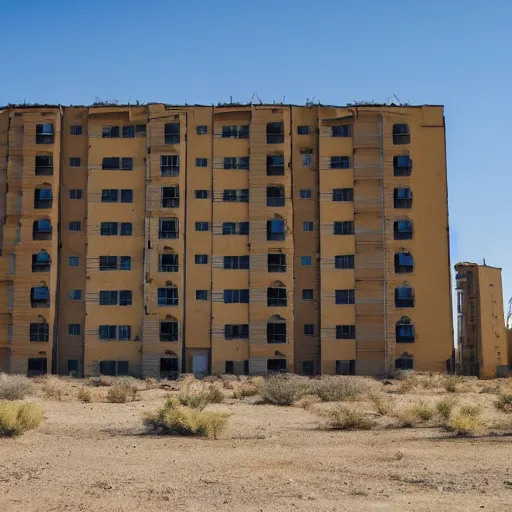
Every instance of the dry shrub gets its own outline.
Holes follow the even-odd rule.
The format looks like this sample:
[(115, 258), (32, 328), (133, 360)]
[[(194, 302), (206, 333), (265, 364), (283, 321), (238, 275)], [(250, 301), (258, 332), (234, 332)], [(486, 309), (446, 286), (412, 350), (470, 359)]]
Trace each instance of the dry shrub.
[(293, 374), (272, 374), (265, 379), (260, 389), (262, 398), (264, 402), (276, 405), (289, 406), (299, 399), (308, 394), (311, 386), (308, 378)]
[(445, 420), (449, 418), (452, 412), (452, 411), (456, 404), (456, 400), (452, 398), (443, 399), (436, 403), (436, 409), (439, 415)]
[(183, 373), (178, 377), (177, 381), (180, 382), (188, 383), (197, 382), (197, 380), (194, 374), (188, 373)]
[(410, 428), (415, 426), (423, 422), (429, 421), (433, 417), (435, 412), (433, 408), (427, 404), (421, 402), (410, 407), (397, 411), (395, 415), (399, 421), (399, 427), (404, 428)]
[(90, 386), (97, 387), (109, 387), (113, 386), (115, 381), (115, 377), (101, 375), (98, 377), (90, 377), (88, 380)]
[(35, 428), (39, 426), (44, 418), (43, 411), (37, 405), (28, 402), (16, 403), (9, 401), (0, 401), (0, 437), (12, 437), (21, 435), (27, 431)]
[(368, 394), (369, 399), (373, 404), (376, 410), (379, 415), (384, 416), (391, 413), (393, 409), (394, 405), (392, 401), (387, 397), (383, 393), (372, 392)]
[(375, 422), (367, 417), (362, 413), (353, 408), (350, 408), (344, 405), (340, 405), (328, 412), (329, 427), (333, 429), (344, 430), (370, 430), (375, 426)]
[(224, 401), (225, 397), (221, 389), (218, 387), (212, 384), (207, 392), (208, 394), (208, 402), (210, 403), (214, 403), (216, 404), (221, 403)]
[(512, 394), (504, 394), (500, 396), (494, 404), (497, 409), (503, 412), (508, 413), (512, 413)]
[(147, 390), (151, 390), (156, 388), (157, 386), (158, 388), (158, 382), (155, 378), (151, 377), (148, 377), (144, 379), (145, 386)]
[(480, 391), (481, 394), (489, 394), (500, 395), (501, 393), (499, 387), (497, 387), (485, 385), (485, 386), (482, 387)]
[(130, 398), (135, 401), (138, 389), (134, 381), (137, 382), (135, 379), (128, 377), (124, 377), (116, 380), (114, 384), (109, 389), (107, 393), (107, 401), (111, 403), (126, 403)]
[(398, 369), (400, 370), (395, 370), (393, 374), (393, 379), (398, 380), (405, 380), (411, 378), (414, 374), (415, 373), (411, 370), (404, 370)]
[(479, 408), (474, 406), (463, 406), (454, 414), (452, 414), (448, 421), (444, 426), (447, 431), (451, 432), (456, 436), (462, 437), (474, 435), (479, 429), (481, 424), (479, 416), (480, 412)]
[(369, 386), (365, 379), (357, 377), (345, 376), (337, 375), (339, 376), (325, 376), (318, 380), (313, 381), (312, 394), (316, 394), (323, 402), (327, 402), (353, 400), (357, 398), (364, 393), (368, 391)]
[(34, 393), (34, 385), (28, 378), (22, 375), (8, 375), (2, 373), (0, 376), (0, 400), (23, 400), (25, 397)]
[(321, 402), (321, 399), (316, 395), (305, 395), (293, 404), (295, 406), (300, 407), (306, 410), (310, 409), (315, 405)]
[(410, 376), (401, 381), (400, 385), (397, 390), (398, 393), (405, 394), (413, 390), (418, 384), (418, 380), (414, 377)]
[(92, 400), (92, 396), (90, 391), (85, 387), (82, 387), (78, 390), (77, 395), (77, 399), (82, 402), (85, 403), (90, 403)]
[(420, 402), (411, 408), (413, 415), (417, 417), (421, 421), (429, 421), (435, 415), (435, 411), (430, 405)]
[(229, 415), (225, 413), (200, 411), (201, 410), (187, 408), (177, 404), (176, 402), (168, 400), (163, 408), (152, 414), (148, 414), (143, 420), (146, 428), (150, 433), (183, 436), (188, 436), (213, 437), (215, 440), (221, 432), (226, 428)]
[(46, 378), (41, 387), (44, 398), (48, 400), (54, 400), (61, 401), (64, 394), (65, 388), (65, 384), (60, 379), (52, 377), (52, 378)]
[(233, 394), (233, 398), (238, 399), (242, 399), (246, 397), (251, 397), (256, 395), (260, 392), (257, 386), (250, 384), (242, 384), (234, 389)]
[(220, 389), (213, 385), (212, 385), (206, 390), (196, 390), (189, 388), (184, 390), (174, 397), (170, 397), (168, 401), (169, 404), (178, 404), (202, 411), (209, 403), (220, 403), (224, 401), (224, 395)]
[(448, 375), (450, 376), (445, 377), (444, 383), (444, 387), (447, 392), (453, 393), (457, 392), (457, 386), (460, 382), (460, 380), (457, 376), (453, 375)]

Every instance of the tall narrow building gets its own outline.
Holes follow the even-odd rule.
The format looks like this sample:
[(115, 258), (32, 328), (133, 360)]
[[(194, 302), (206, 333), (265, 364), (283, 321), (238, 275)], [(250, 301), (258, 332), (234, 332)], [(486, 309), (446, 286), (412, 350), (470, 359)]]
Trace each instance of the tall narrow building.
[(442, 106), (359, 105), (347, 107), (275, 105), (172, 106), (161, 104), (126, 106), (104, 104), (86, 107), (10, 106), (0, 110), (0, 249), (0, 371), (35, 375), (48, 372), (77, 375), (126, 374), (174, 378), (181, 372), (253, 374), (286, 371), (308, 374), (353, 374), (383, 376), (397, 368), (444, 372), (453, 351), (444, 119)]

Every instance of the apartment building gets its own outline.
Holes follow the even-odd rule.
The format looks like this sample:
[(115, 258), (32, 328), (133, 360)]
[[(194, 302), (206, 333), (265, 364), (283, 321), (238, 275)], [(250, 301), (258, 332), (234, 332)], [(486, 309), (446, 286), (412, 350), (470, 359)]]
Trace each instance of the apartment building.
[(127, 374), (175, 378), (180, 372), (254, 374), (281, 371), (304, 373), (384, 375), (396, 368), (444, 372), (452, 351), (452, 329), (444, 119), (442, 106), (359, 105), (346, 107), (274, 105), (172, 106), (161, 104), (123, 106), (103, 104), (85, 107), (11, 106), (0, 110), (0, 214), (4, 222), (0, 234), (0, 370), (33, 375), (49, 372), (78, 375)]
[(509, 362), (507, 332), (505, 327), (501, 268), (465, 262), (455, 264), (457, 293), (457, 329), (459, 361), (462, 374), (486, 378), (503, 377), (507, 375)]

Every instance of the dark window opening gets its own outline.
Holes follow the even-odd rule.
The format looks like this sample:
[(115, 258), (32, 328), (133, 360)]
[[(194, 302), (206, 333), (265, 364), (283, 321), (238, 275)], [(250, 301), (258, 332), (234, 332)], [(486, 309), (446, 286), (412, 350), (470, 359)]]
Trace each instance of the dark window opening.
[(275, 288), (269, 287), (267, 290), (267, 307), (287, 307), (287, 289), (284, 287), (279, 287)]
[(410, 133), (409, 128), (407, 124), (393, 124), (393, 145), (410, 144)]
[(267, 240), (278, 241), (285, 240), (285, 224), (284, 220), (268, 220), (267, 223)]
[(27, 372), (27, 376), (30, 377), (39, 376), (47, 374), (47, 358), (28, 358)]
[(178, 357), (167, 357), (165, 358), (160, 358), (160, 378), (170, 378), (175, 379), (178, 375)]
[(415, 301), (414, 296), (414, 292), (413, 288), (406, 286), (402, 286), (404, 287), (399, 287), (395, 288), (395, 307), (414, 307)]
[(356, 339), (356, 326), (354, 325), (337, 325), (336, 328), (336, 339)]
[(225, 374), (233, 374), (234, 372), (234, 362), (232, 361), (225, 361)]
[(34, 209), (45, 209), (52, 208), (53, 200), (53, 196), (51, 188), (45, 188), (43, 189), (35, 189), (34, 194)]
[(268, 207), (285, 207), (285, 190), (283, 186), (268, 186), (266, 190), (267, 204)]
[(32, 287), (30, 293), (31, 308), (50, 308), (50, 296), (48, 287), (44, 286), (40, 286), (38, 287)]
[(313, 324), (304, 324), (304, 335), (309, 336), (314, 336), (315, 334), (315, 325)]
[(286, 322), (282, 321), (276, 322), (277, 321), (272, 321), (267, 323), (267, 343), (271, 344), (275, 344), (286, 343), (287, 329)]
[(336, 360), (336, 374), (339, 375), (355, 375), (355, 365), (356, 361), (354, 360)]
[(36, 144), (52, 144), (54, 141), (54, 129), (53, 124), (45, 123), (47, 124), (36, 124)]
[(37, 155), (35, 158), (35, 176), (46, 176), (53, 175), (53, 156)]
[(400, 220), (394, 222), (394, 240), (407, 240), (412, 239), (413, 233), (413, 226), (412, 221), (406, 220)]
[(395, 273), (409, 273), (413, 272), (414, 268), (414, 263), (413, 256), (408, 252), (400, 252), (394, 255)]
[(174, 177), (179, 176), (180, 166), (180, 160), (179, 155), (160, 155), (160, 172), (161, 176), (170, 177)]
[(332, 126), (332, 137), (351, 137), (352, 133), (352, 125), (340, 125), (336, 126)]
[(104, 157), (102, 160), (102, 170), (118, 170), (120, 167), (120, 158), (118, 157)]
[(230, 126), (222, 126), (222, 131), (221, 138), (232, 138), (245, 139), (249, 138), (249, 125), (232, 125)]
[(267, 155), (267, 162), (266, 166), (267, 170), (267, 176), (279, 176), (285, 174), (285, 170), (284, 155)]
[(333, 189), (333, 191), (332, 200), (336, 202), (352, 202), (354, 199), (353, 192), (353, 188), (343, 188), (341, 189)]
[(120, 127), (118, 126), (103, 126), (102, 129), (102, 138), (119, 138), (120, 136)]
[(178, 306), (179, 302), (178, 289), (174, 287), (167, 288), (158, 288), (157, 295), (158, 293), (158, 306)]
[(349, 169), (350, 167), (350, 157), (348, 156), (332, 156), (330, 162), (330, 168), (333, 169)]
[(346, 289), (348, 290), (335, 290), (335, 303), (338, 304), (355, 304), (355, 290), (351, 289)]
[(115, 325), (99, 325), (98, 332), (98, 336), (100, 340), (116, 340), (117, 338), (117, 326)]
[(237, 170), (235, 169), (241, 170), (241, 169), (245, 170), (249, 170), (249, 157), (224, 157), (223, 164), (223, 168), (226, 170)]
[(394, 156), (393, 160), (394, 176), (410, 176), (412, 172), (412, 161), (408, 155), (403, 155), (399, 156)]
[(353, 235), (354, 233), (354, 222), (352, 221), (335, 221), (334, 224), (334, 235)]
[(271, 144), (282, 143), (284, 142), (284, 122), (273, 122), (271, 123), (267, 123), (266, 134), (267, 132), (267, 144)]
[(161, 187), (161, 204), (162, 208), (178, 208), (180, 203), (179, 196), (179, 186), (174, 186), (170, 187)]
[(399, 209), (408, 209), (412, 207), (413, 194), (410, 188), (394, 188), (394, 208)]
[(335, 268), (338, 269), (354, 269), (354, 255), (336, 255), (335, 258)]
[(246, 256), (224, 256), (224, 260), (223, 269), (234, 269), (238, 270), (241, 269), (249, 269), (250, 265), (250, 260), (248, 255)]
[(249, 303), (249, 289), (226, 289), (223, 293), (223, 299), (225, 304), (232, 303)]
[(310, 133), (310, 126), (304, 125), (299, 125), (297, 128), (297, 134), (300, 135), (309, 135)]
[(33, 222), (33, 240), (52, 240), (52, 228), (50, 220), (46, 219), (41, 220)]
[(178, 341), (179, 337), (178, 332), (178, 321), (167, 321), (165, 322), (160, 322), (160, 341), (165, 342), (173, 342)]
[(49, 324), (45, 322), (38, 322), (36, 323), (30, 323), (30, 331), (29, 329), (30, 342), (49, 342)]
[(248, 324), (226, 324), (224, 327), (224, 339), (249, 339), (249, 328)]
[(395, 369), (398, 370), (413, 370), (414, 368), (413, 356), (410, 356), (406, 354), (404, 354), (397, 358), (395, 360)]
[(415, 340), (415, 335), (414, 326), (410, 318), (404, 316), (395, 324), (396, 343), (413, 343)]
[(302, 374), (307, 375), (314, 375), (314, 365), (315, 367), (314, 361), (303, 361), (302, 364)]
[(158, 272), (178, 272), (179, 268), (178, 259), (178, 254), (159, 254), (159, 267)]
[(287, 272), (286, 258), (286, 254), (276, 253), (271, 253), (267, 255), (267, 268), (268, 272)]
[(179, 232), (178, 219), (160, 219), (159, 224), (159, 236), (158, 234), (159, 239), (179, 239)]
[(166, 124), (165, 123), (164, 132), (165, 144), (178, 144), (180, 141), (180, 123), (170, 123)]
[(267, 362), (267, 372), (270, 373), (283, 373), (287, 371), (287, 360), (285, 359), (268, 359)]
[(37, 253), (32, 255), (32, 272), (47, 272), (51, 270), (51, 261), (50, 256), (47, 251), (42, 250)]

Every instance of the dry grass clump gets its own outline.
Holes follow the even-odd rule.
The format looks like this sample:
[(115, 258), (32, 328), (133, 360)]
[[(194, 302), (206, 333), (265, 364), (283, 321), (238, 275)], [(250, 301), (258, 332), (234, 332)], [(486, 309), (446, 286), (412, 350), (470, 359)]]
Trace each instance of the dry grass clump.
[(457, 412), (452, 415), (444, 426), (447, 431), (451, 432), (456, 436), (461, 437), (474, 435), (479, 429), (481, 425), (480, 418), (480, 408), (473, 406), (462, 406)]
[(443, 419), (447, 420), (451, 416), (452, 411), (456, 404), (456, 400), (451, 398), (443, 399), (436, 403), (436, 409), (438, 413)]
[(261, 395), (264, 402), (276, 405), (289, 406), (299, 399), (308, 394), (311, 387), (310, 382), (308, 378), (293, 374), (274, 374), (268, 376), (263, 382), (260, 389)]
[(316, 394), (323, 402), (327, 402), (353, 400), (357, 398), (369, 390), (369, 385), (365, 379), (357, 377), (336, 375), (338, 376), (325, 376), (320, 379), (312, 381), (312, 394)]
[(25, 397), (34, 393), (34, 385), (28, 378), (22, 375), (8, 375), (2, 373), (0, 376), (0, 400), (23, 400)]
[(187, 388), (180, 392), (177, 396), (169, 398), (168, 403), (177, 404), (202, 411), (209, 403), (220, 403), (224, 401), (224, 395), (220, 389), (213, 385), (212, 385), (206, 390), (196, 390), (191, 388)]
[(494, 402), (494, 406), (499, 410), (506, 413), (512, 413), (512, 394), (503, 394), (498, 397), (497, 401)]
[(4, 400), (0, 402), (0, 437), (12, 437), (21, 435), (27, 431), (35, 428), (39, 426), (44, 418), (43, 411), (37, 405), (28, 402), (16, 403)]
[(54, 400), (61, 401), (63, 396), (65, 392), (65, 383), (57, 377), (51, 377), (44, 380), (41, 387), (42, 392), (45, 399), (50, 400)]
[(259, 392), (259, 388), (257, 386), (250, 384), (243, 384), (233, 389), (233, 398), (238, 399), (242, 399), (248, 397), (256, 396)]
[(421, 402), (412, 407), (412, 413), (420, 420), (425, 422), (431, 420), (435, 413), (435, 410), (429, 405), (425, 403)]
[(117, 379), (113, 385), (109, 389), (107, 393), (107, 401), (111, 403), (126, 403), (130, 398), (135, 401), (138, 389), (134, 381), (137, 382), (135, 379), (129, 377)]
[(418, 381), (416, 377), (412, 376), (402, 379), (399, 386), (397, 390), (397, 392), (401, 394), (405, 394), (411, 391), (418, 385)]
[(212, 437), (217, 440), (219, 434), (226, 428), (229, 415), (225, 413), (198, 410), (185, 407), (179, 404), (176, 399), (169, 399), (163, 407), (155, 413), (149, 414), (143, 420), (145, 426), (148, 432), (156, 434), (161, 434), (181, 436), (187, 436)]
[(427, 422), (433, 418), (435, 414), (435, 409), (431, 406), (423, 402), (421, 402), (410, 407), (397, 411), (395, 414), (399, 421), (399, 427), (404, 428), (409, 428), (414, 427), (423, 422)]
[(394, 405), (391, 399), (384, 395), (383, 393), (372, 392), (367, 395), (369, 399), (375, 407), (377, 413), (382, 416), (388, 415), (393, 411)]
[(340, 430), (370, 430), (374, 427), (376, 423), (360, 412), (353, 408), (350, 408), (344, 405), (340, 405), (327, 413), (328, 422), (329, 428)]
[(90, 391), (85, 387), (82, 387), (78, 390), (77, 395), (77, 399), (83, 403), (90, 403), (92, 400), (92, 396)]
[(457, 376), (453, 375), (450, 375), (445, 377), (444, 383), (444, 387), (447, 392), (453, 393), (457, 392), (457, 386), (460, 382), (460, 380)]
[(321, 399), (316, 395), (305, 395), (294, 403), (294, 406), (299, 407), (300, 407), (306, 410), (310, 410), (313, 406), (321, 402)]

